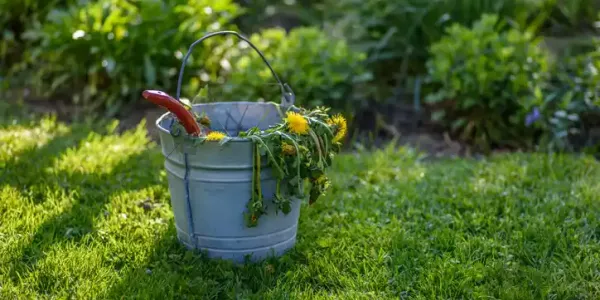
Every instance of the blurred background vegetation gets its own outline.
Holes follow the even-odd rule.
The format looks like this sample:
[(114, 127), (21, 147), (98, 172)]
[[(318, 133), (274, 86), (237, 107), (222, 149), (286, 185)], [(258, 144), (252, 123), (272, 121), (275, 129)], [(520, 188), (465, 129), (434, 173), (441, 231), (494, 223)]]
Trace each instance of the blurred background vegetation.
[[(600, 50), (596, 41), (600, 8), (599, 0), (298, 0), (271, 1), (266, 0), (0, 0), (0, 87), (5, 99), (22, 99), (75, 106), (74, 114), (119, 117), (148, 106), (140, 97), (143, 89), (159, 89), (173, 94), (181, 60), (192, 42), (209, 32), (220, 30), (235, 30), (244, 34), (264, 53), (277, 72), (295, 91), (299, 106), (327, 105), (349, 117), (356, 132), (368, 131), (372, 135), (382, 135), (419, 128), (446, 133), (452, 138), (478, 150), (507, 149), (599, 152), (600, 126), (598, 121)], [(216, 85), (218, 91), (207, 98), (216, 101), (280, 101), (279, 91), (265, 66), (246, 44), (231, 37), (209, 39), (194, 51), (186, 68), (183, 96), (197, 102), (206, 100), (206, 91)]]

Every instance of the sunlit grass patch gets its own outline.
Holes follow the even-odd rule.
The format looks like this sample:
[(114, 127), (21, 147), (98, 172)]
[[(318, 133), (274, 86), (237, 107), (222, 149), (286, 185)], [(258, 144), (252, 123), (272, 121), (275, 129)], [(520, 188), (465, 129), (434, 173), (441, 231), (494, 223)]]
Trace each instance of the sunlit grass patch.
[(186, 250), (176, 239), (162, 154), (156, 146), (147, 140), (143, 126), (121, 134), (117, 133), (114, 124), (96, 127), (81, 124), (64, 125), (49, 117), (37, 122), (0, 127), (0, 138), (11, 147), (0, 151), (0, 298), (103, 298), (284, 299), (288, 298), (327, 299), (334, 297), (348, 299), (436, 299), (441, 298), (560, 299), (600, 297), (600, 164), (592, 158), (561, 155), (533, 154), (506, 154), (477, 161), (465, 160), (423, 161), (420, 154), (410, 149), (390, 147), (374, 151), (364, 151), (338, 156), (331, 171), (332, 185), (327, 195), (312, 206), (303, 205), (296, 247), (283, 257), (245, 266), (235, 266), (227, 262), (207, 260), (203, 255)]

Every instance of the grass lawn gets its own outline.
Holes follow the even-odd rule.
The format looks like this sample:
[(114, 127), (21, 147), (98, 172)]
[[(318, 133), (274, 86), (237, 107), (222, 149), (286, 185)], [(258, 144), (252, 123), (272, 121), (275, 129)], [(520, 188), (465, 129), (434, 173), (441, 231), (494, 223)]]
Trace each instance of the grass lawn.
[(332, 171), (333, 184), (329, 194), (311, 207), (302, 206), (297, 246), (283, 257), (258, 264), (236, 267), (227, 262), (211, 261), (184, 249), (176, 239), (162, 157), (155, 145), (147, 141), (143, 127), (121, 134), (115, 134), (114, 126), (63, 125), (51, 118), (13, 121), (5, 112), (0, 117), (0, 299), (52, 298), (229, 299), (328, 299), (334, 297), (348, 299), (456, 299), (464, 298), (511, 299), (600, 299), (600, 164), (592, 158), (536, 154), (512, 154), (493, 157), (482, 161), (460, 160), (425, 162), (410, 149), (391, 149), (339, 156)]

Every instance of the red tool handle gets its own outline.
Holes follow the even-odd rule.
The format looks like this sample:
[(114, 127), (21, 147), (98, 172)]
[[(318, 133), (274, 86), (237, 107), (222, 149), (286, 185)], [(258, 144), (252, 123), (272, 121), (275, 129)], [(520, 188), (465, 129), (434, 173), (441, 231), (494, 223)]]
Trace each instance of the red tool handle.
[(185, 108), (181, 103), (169, 95), (161, 91), (155, 90), (145, 90), (142, 94), (145, 99), (155, 104), (165, 108), (176, 116), (179, 121), (181, 122), (185, 129), (188, 134), (197, 136), (202, 132), (194, 117), (192, 113)]

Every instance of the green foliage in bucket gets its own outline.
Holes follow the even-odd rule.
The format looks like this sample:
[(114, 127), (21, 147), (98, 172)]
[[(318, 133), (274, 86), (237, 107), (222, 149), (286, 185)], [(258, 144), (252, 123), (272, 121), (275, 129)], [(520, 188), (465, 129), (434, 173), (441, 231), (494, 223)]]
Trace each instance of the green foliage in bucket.
[(337, 115), (330, 117), (327, 113), (329, 109), (320, 107), (312, 110), (299, 109), (298, 112), (288, 111), (284, 121), (264, 131), (253, 128), (239, 135), (252, 139), (255, 144), (255, 155), (253, 175), (253, 190), (252, 197), (248, 205), (247, 221), (249, 226), (256, 226), (258, 217), (264, 213), (263, 200), (260, 185), (260, 160), (262, 155), (267, 155), (277, 181), (277, 189), (273, 201), (283, 213), (289, 213), (291, 206), (291, 201), (295, 198), (303, 198), (305, 191), (304, 187), (306, 182), (310, 183), (309, 204), (314, 203), (320, 196), (326, 192), (330, 182), (324, 171), (330, 166), (335, 155), (340, 152), (341, 142), (345, 135), (347, 130), (346, 120), (342, 115)]
[[(254, 142), (252, 188), (252, 194), (247, 206), (246, 222), (249, 227), (255, 227), (258, 223), (258, 218), (265, 213), (264, 199), (271, 196), (278, 210), (286, 214), (291, 211), (291, 201), (308, 197), (310, 205), (326, 192), (330, 182), (325, 173), (326, 169), (331, 166), (333, 158), (341, 149), (342, 142), (347, 132), (347, 125), (346, 120), (341, 114), (329, 115), (330, 108), (318, 107), (310, 110), (296, 107), (288, 108), (282, 121), (264, 130), (254, 127), (239, 133), (238, 137), (250, 139)], [(277, 180), (277, 187), (275, 195), (263, 195), (261, 188), (261, 161), (266, 158)], [(230, 139), (226, 134), (218, 131), (205, 131), (196, 140), (201, 143), (212, 142), (227, 143)], [(210, 120), (205, 116), (196, 116), (203, 127), (210, 127)], [(310, 184), (310, 190), (306, 196), (306, 183)], [(178, 132), (183, 132), (183, 128), (179, 128)]]

